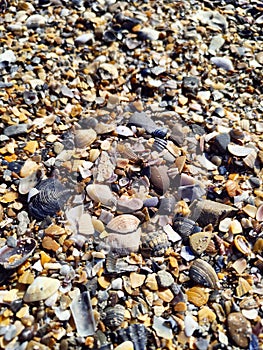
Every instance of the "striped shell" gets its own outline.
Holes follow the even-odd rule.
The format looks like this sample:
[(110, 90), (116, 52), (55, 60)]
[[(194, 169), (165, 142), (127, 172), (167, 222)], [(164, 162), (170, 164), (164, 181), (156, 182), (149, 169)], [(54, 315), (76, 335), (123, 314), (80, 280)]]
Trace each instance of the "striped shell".
[(147, 257), (150, 256), (162, 256), (169, 247), (170, 243), (167, 236), (165, 232), (161, 231), (160, 232), (154, 231), (155, 232), (150, 232), (144, 235), (142, 235), (141, 240), (141, 254)]
[(184, 240), (186, 239), (192, 234), (196, 232), (198, 232), (198, 227), (194, 221), (187, 218), (188, 217), (183, 217), (175, 216), (173, 222), (173, 228)]
[(216, 273), (214, 269), (210, 264), (205, 261), (201, 259), (198, 259), (194, 260), (189, 270), (189, 275), (192, 280), (197, 283), (204, 286), (209, 288), (216, 289), (218, 288), (217, 283), (218, 285), (218, 278)]
[(61, 210), (71, 195), (72, 191), (68, 189), (58, 180), (54, 178), (49, 178), (39, 182), (33, 190), (35, 191), (35, 194), (30, 196), (29, 201), (29, 213), (35, 218), (39, 220), (43, 220), (46, 216), (55, 216), (57, 212)]
[(139, 219), (133, 215), (128, 214), (125, 214), (114, 217), (108, 224), (107, 223), (106, 230), (120, 234), (125, 234), (130, 233), (136, 231), (140, 223)]
[(138, 324), (134, 323), (136, 324), (132, 324), (126, 328), (122, 328), (117, 331), (117, 342), (120, 343), (127, 341), (132, 341), (134, 348), (134, 350), (146, 350), (148, 341), (147, 332), (146, 327), (142, 324)]
[(114, 328), (119, 327), (124, 320), (125, 310), (125, 308), (121, 305), (118, 304), (113, 307), (109, 307), (105, 309), (105, 316), (104, 321), (105, 325), (109, 327), (110, 328)]

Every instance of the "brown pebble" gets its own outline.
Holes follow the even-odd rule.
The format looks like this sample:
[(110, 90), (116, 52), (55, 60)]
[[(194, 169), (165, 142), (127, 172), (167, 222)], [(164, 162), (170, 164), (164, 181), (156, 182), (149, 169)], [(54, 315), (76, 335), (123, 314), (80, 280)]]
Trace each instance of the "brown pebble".
[(54, 251), (57, 251), (59, 249), (60, 245), (54, 240), (50, 237), (49, 236), (45, 236), (42, 241), (42, 244), (43, 248)]
[(250, 336), (251, 336), (252, 331), (250, 322), (240, 313), (238, 312), (233, 312), (228, 315), (227, 320), (228, 327), (229, 333), (232, 339), (236, 344), (237, 345), (242, 348), (248, 348)]

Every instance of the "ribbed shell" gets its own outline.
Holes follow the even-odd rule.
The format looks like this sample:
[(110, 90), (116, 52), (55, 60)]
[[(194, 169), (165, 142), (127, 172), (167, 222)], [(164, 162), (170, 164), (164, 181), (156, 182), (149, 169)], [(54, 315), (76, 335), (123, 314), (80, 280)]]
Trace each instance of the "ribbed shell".
[(217, 284), (218, 282), (218, 278), (216, 273), (214, 269), (210, 264), (205, 261), (201, 259), (196, 259), (192, 264), (189, 270), (189, 275), (192, 280), (199, 284), (209, 288), (216, 289), (218, 288)]
[(105, 325), (109, 327), (110, 328), (114, 328), (119, 327), (124, 320), (125, 309), (122, 305), (118, 305), (118, 304), (113, 307), (109, 307), (105, 309), (105, 313), (106, 313), (104, 320)]
[(173, 229), (184, 239), (185, 239), (191, 235), (193, 233), (197, 232), (198, 230), (197, 231), (198, 226), (196, 226), (195, 222), (185, 217), (181, 217), (175, 216), (173, 222)]
[(37, 184), (35, 188), (39, 191), (37, 194), (30, 198), (29, 207), (29, 213), (35, 218), (39, 220), (43, 220), (46, 216), (54, 216), (57, 212), (61, 210), (71, 195), (72, 191), (68, 189), (58, 180), (54, 178), (49, 178), (44, 180), (43, 180)]
[(150, 232), (144, 235), (142, 235), (141, 240), (141, 253), (145, 256), (162, 256), (169, 247), (170, 243), (167, 236), (165, 232), (162, 231), (158, 232), (154, 231), (156, 232)]
[(146, 350), (148, 341), (147, 335), (147, 331), (144, 325), (142, 324), (133, 324), (124, 329), (123, 328), (117, 331), (118, 343), (120, 343), (126, 341), (131, 341), (133, 342), (134, 350)]

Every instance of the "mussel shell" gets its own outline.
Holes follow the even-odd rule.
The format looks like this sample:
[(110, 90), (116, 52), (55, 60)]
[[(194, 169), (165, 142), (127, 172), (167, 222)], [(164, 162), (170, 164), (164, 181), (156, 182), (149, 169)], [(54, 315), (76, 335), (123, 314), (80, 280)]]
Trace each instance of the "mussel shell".
[(124, 320), (125, 313), (125, 309), (122, 305), (118, 305), (118, 304), (113, 307), (109, 307), (105, 309), (105, 315), (106, 313), (104, 320), (105, 325), (109, 327), (110, 328), (115, 328), (121, 325), (121, 324)]
[(173, 220), (173, 228), (184, 240), (188, 238), (191, 234), (198, 232), (201, 230), (196, 224), (193, 220), (189, 219), (186, 217), (175, 216)]
[(212, 289), (218, 289), (218, 279), (217, 275), (215, 271), (211, 265), (205, 261), (201, 259), (198, 259), (194, 260), (189, 270), (189, 275), (192, 280), (199, 284)]
[(54, 178), (50, 178), (43, 180), (38, 183), (35, 188), (39, 192), (30, 198), (29, 205), (29, 213), (35, 218), (39, 220), (43, 220), (46, 216), (54, 216), (57, 212), (61, 210), (73, 192), (69, 189), (68, 189), (58, 180)]
[(27, 239), (22, 239), (18, 241), (16, 247), (10, 247), (6, 245), (1, 248), (0, 251), (0, 265), (6, 269), (13, 269), (23, 264), (34, 251), (36, 247), (36, 241), (32, 238), (25, 238)]

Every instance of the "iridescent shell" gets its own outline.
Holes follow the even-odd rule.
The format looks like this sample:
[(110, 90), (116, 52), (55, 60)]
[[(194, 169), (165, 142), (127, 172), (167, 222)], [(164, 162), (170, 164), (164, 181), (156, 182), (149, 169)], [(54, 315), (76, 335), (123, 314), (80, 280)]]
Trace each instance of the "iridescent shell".
[(155, 232), (150, 232), (141, 236), (141, 253), (145, 256), (162, 256), (169, 247), (170, 243), (167, 236), (165, 232), (161, 231), (157, 232), (158, 231), (153, 231)]
[(10, 247), (6, 245), (1, 248), (0, 251), (0, 265), (4, 267), (6, 269), (12, 269), (17, 267), (23, 264), (34, 251), (36, 247), (36, 241), (32, 238), (25, 238), (27, 239), (22, 239), (18, 241), (16, 247)]
[(57, 212), (61, 210), (73, 192), (69, 189), (68, 189), (58, 180), (54, 178), (49, 178), (39, 182), (33, 189), (35, 194), (33, 196), (30, 190), (29, 197), (29, 213), (35, 218), (41, 220), (48, 216), (55, 216)]

